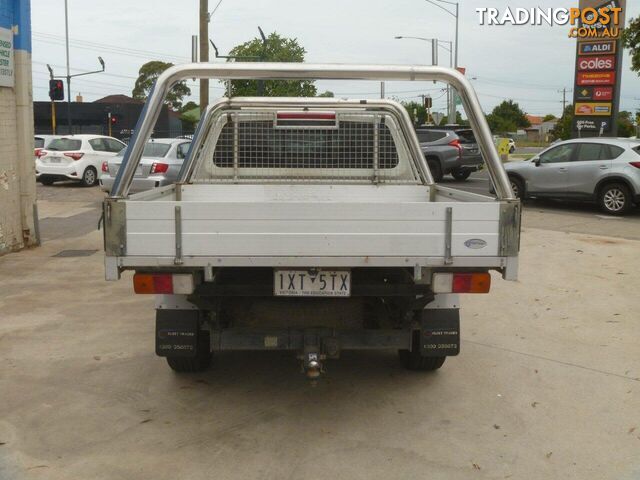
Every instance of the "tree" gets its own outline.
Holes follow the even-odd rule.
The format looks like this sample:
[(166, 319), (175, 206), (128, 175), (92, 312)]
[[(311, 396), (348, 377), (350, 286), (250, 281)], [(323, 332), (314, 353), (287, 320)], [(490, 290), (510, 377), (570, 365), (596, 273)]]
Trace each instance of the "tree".
[(544, 115), (543, 122), (551, 121), (556, 119), (555, 115), (551, 114)]
[(427, 112), (424, 106), (420, 103), (413, 101), (409, 102), (401, 102), (407, 111), (414, 125), (421, 125), (425, 123), (427, 118)]
[[(132, 94), (134, 99), (145, 101), (159, 75), (174, 64), (160, 61), (150, 61), (141, 66), (138, 79), (136, 81)], [(190, 89), (187, 87), (185, 82), (179, 82), (172, 88), (165, 99), (165, 103), (171, 108), (175, 110), (180, 110), (182, 103), (182, 99), (186, 96), (192, 95)]]
[(334, 93), (332, 91), (328, 91), (328, 90), (318, 95), (318, 97), (333, 98), (335, 97)]
[[(469, 124), (468, 120), (464, 120), (462, 117), (461, 112), (457, 111), (456, 112), (456, 120), (455, 124), (458, 125), (469, 125)], [(444, 126), (448, 124), (449, 124), (448, 117), (449, 116), (445, 115), (440, 122), (440, 126)]]
[(618, 134), (619, 137), (630, 137), (635, 135), (635, 131), (636, 129), (633, 120), (633, 116), (632, 112), (626, 111), (619, 112), (617, 120)]
[(622, 31), (622, 42), (625, 48), (629, 48), (632, 61), (631, 69), (640, 75), (640, 15), (639, 17), (631, 19), (627, 28)]
[[(235, 47), (230, 51), (230, 56), (240, 60), (244, 58), (248, 61), (281, 62), (304, 62), (306, 51), (295, 39), (285, 38), (274, 32), (269, 35), (264, 43), (262, 39), (256, 38)], [(264, 86), (263, 95), (271, 97), (315, 97), (317, 92), (314, 82), (309, 80), (298, 81), (268, 80), (263, 82)], [(258, 81), (252, 80), (232, 80), (231, 85), (231, 96), (258, 96)]]
[(572, 127), (574, 115), (574, 104), (569, 104), (571, 105), (566, 106), (565, 110), (561, 118), (557, 123), (555, 127), (550, 133), (557, 139), (566, 140), (572, 138)]
[(525, 114), (517, 103), (512, 100), (508, 100), (495, 107), (491, 114), (487, 115), (487, 120), (491, 129), (495, 133), (506, 133), (513, 132), (520, 128), (526, 128), (531, 125)]

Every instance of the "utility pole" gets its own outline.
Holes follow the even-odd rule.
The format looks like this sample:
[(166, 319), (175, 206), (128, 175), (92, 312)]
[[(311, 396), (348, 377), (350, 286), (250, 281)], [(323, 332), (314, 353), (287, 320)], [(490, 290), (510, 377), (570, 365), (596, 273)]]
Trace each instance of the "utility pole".
[(558, 91), (562, 93), (563, 93), (563, 99), (562, 104), (563, 102), (563, 107), (561, 117), (562, 118), (564, 117), (566, 108), (566, 98), (567, 90), (565, 86), (562, 91)]
[(381, 99), (385, 99), (385, 83), (383, 80), (380, 84), (380, 97)]
[(68, 134), (71, 135), (72, 133), (71, 100), (71, 93), (70, 84), (71, 80), (70, 69), (69, 39), (68, 16), (68, 0), (65, 0), (65, 27), (66, 49), (66, 70), (67, 74), (66, 78), (67, 82), (67, 114)]
[[(209, 62), (209, 33), (208, 29), (209, 21), (208, 0), (200, 0), (199, 21), (199, 35), (200, 57), (200, 62)], [(209, 79), (203, 78), (200, 81), (200, 111), (204, 112), (209, 103)]]

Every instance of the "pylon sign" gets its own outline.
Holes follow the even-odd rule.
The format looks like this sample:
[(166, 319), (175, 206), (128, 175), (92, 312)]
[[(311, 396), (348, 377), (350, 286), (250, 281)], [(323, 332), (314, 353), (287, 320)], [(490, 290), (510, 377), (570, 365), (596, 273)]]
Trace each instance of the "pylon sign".
[(611, 22), (607, 26), (595, 21), (589, 25), (585, 23), (580, 25), (587, 33), (577, 39), (574, 90), (574, 118), (572, 127), (574, 137), (617, 136), (616, 118), (618, 114), (621, 85), (623, 52), (620, 33), (625, 21), (626, 0), (580, 0), (579, 5), (580, 10), (588, 9), (592, 12), (598, 12), (602, 9), (620, 9), (619, 14), (611, 17)]

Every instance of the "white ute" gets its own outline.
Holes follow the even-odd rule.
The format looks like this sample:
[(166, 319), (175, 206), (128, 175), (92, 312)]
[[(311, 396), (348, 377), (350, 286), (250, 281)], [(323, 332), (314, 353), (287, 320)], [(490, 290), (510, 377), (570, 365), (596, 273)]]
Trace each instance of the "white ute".
[[(225, 65), (195, 64), (170, 68), (160, 76), (146, 105), (111, 192), (104, 205), (106, 279), (117, 280), (123, 270), (134, 270), (135, 293), (156, 295), (156, 351), (175, 371), (198, 371), (207, 368), (214, 352), (228, 350), (290, 350), (296, 353), (309, 377), (321, 375), (325, 359), (337, 358), (344, 349), (396, 349), (406, 369), (435, 370), (459, 351), (460, 294), (489, 293), (492, 269), (509, 281), (517, 278), (521, 204), (514, 197), (474, 91), (468, 81), (457, 71), (438, 67), (234, 63)], [(223, 98), (211, 105), (203, 115), (176, 184), (129, 196), (128, 190), (168, 88), (179, 80), (201, 77), (225, 79), (285, 79), (436, 80), (450, 82), (459, 91), (498, 196), (494, 198), (435, 185), (404, 107), (392, 101), (303, 98)]]

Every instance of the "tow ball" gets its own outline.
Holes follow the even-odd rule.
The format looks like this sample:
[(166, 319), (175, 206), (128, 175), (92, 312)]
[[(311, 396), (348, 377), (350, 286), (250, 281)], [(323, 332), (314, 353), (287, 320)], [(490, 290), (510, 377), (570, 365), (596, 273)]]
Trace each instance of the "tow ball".
[(305, 351), (297, 357), (302, 361), (302, 370), (306, 375), (308, 379), (314, 380), (320, 377), (321, 374), (324, 373), (324, 369), (322, 361), (326, 359), (326, 355), (322, 354), (316, 349), (305, 348)]

